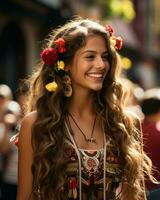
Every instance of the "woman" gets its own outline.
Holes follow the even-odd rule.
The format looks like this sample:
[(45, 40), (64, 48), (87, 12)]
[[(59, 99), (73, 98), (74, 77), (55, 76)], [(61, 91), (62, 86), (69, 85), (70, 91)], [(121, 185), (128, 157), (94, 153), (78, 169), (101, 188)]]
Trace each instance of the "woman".
[(122, 90), (122, 86), (118, 81), (119, 72), (118, 55), (116, 49), (120, 48), (122, 44), (121, 38), (116, 38), (113, 34), (113, 30), (111, 26), (105, 27), (96, 22), (86, 19), (76, 19), (59, 28), (51, 33), (46, 46), (47, 48), (42, 51), (41, 56), (42, 60), (37, 70), (31, 78), (30, 91), (28, 103), (30, 113), (23, 119), (19, 137), (19, 175), (18, 200), (38, 199), (51, 200), (69, 199), (86, 200), (100, 200), (104, 199), (109, 200), (121, 199), (126, 200), (139, 200), (146, 199), (143, 182), (144, 174), (148, 174), (152, 178), (150, 174), (151, 168), (151, 162), (142, 151), (140, 132), (137, 118), (134, 120), (132, 116), (123, 110)]

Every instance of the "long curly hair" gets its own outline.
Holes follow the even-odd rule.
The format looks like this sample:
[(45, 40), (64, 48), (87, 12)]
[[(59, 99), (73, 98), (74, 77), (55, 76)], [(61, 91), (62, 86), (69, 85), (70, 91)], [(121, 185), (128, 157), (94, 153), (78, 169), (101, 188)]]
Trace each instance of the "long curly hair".
[[(105, 27), (98, 22), (87, 19), (75, 19), (71, 21), (51, 32), (45, 41), (46, 46), (43, 47), (54, 47), (54, 41), (59, 38), (63, 38), (65, 41), (67, 50), (62, 59), (66, 65), (72, 62), (75, 52), (80, 48), (85, 46), (87, 38), (92, 35), (99, 35), (105, 39), (109, 55), (108, 60), (110, 68), (105, 78), (102, 89), (95, 94), (96, 111), (102, 122), (106, 133), (108, 133), (120, 150), (121, 161), (124, 171), (123, 180), (123, 184), (127, 190), (122, 189), (122, 193), (125, 195), (131, 195), (132, 199), (137, 200), (141, 200), (144, 193), (144, 178), (146, 174), (153, 180), (151, 173), (151, 160), (143, 153), (140, 128), (137, 125), (137, 120), (134, 120), (132, 116), (125, 111), (123, 105), (123, 87), (119, 80), (120, 71), (119, 56), (109, 39), (109, 34), (106, 30)], [(64, 148), (65, 136), (66, 131), (64, 127), (65, 115), (67, 111), (67, 104), (68, 98), (63, 95), (62, 77), (57, 73), (54, 74), (55, 79), (58, 84), (58, 89), (55, 93), (50, 93), (45, 89), (45, 85), (50, 81), (53, 80), (53, 68), (40, 61), (35, 71), (29, 80), (30, 90), (27, 101), (28, 107), (28, 111), (36, 111), (36, 119), (33, 125), (32, 130), (33, 163), (32, 165), (33, 181), (33, 190), (31, 196), (35, 200), (41, 197), (41, 199), (50, 200), (52, 199), (61, 200), (67, 199), (63, 187), (65, 180), (65, 167), (68, 161)]]

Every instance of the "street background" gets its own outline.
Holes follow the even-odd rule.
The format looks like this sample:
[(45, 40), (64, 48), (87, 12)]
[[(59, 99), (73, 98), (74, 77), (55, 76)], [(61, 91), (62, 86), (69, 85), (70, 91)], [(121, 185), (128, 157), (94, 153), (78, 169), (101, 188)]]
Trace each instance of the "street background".
[[(18, 143), (18, 136), (14, 135), (19, 132), (19, 125), (24, 114), (24, 99), (29, 87), (23, 83), (23, 80), (30, 76), (36, 65), (39, 61), (44, 39), (49, 33), (54, 28), (77, 16), (99, 20), (105, 25), (109, 24), (113, 26), (115, 36), (121, 36), (124, 42), (123, 46), (119, 53), (121, 57), (123, 69), (122, 71), (123, 81), (126, 90), (123, 95), (128, 95), (128, 99), (123, 102), (126, 107), (137, 114), (142, 123), (142, 132), (145, 136), (144, 145), (146, 153), (149, 155), (158, 172), (160, 168), (159, 152), (160, 142), (160, 48), (160, 0), (0, 0), (0, 200), (16, 200), (17, 188), (17, 174), (18, 148), (14, 145)], [(160, 185), (155, 186), (146, 185), (146, 191), (148, 191), (148, 200), (159, 200), (160, 193)], [(160, 177), (158, 173), (154, 176), (160, 181)]]
[(63, 25), (68, 20), (77, 15), (94, 19), (97, 19), (112, 25), (115, 31), (115, 35), (121, 36), (125, 42), (122, 49), (119, 53), (121, 54), (124, 66), (124, 74), (132, 81), (141, 85), (145, 90), (160, 85), (160, 21), (160, 0), (132, 0), (79, 0), (4, 0), (0, 0), (0, 84), (7, 84), (13, 91), (14, 98), (16, 98), (20, 80), (30, 75), (34, 67), (39, 59), (39, 55), (43, 41), (51, 29), (59, 25)]

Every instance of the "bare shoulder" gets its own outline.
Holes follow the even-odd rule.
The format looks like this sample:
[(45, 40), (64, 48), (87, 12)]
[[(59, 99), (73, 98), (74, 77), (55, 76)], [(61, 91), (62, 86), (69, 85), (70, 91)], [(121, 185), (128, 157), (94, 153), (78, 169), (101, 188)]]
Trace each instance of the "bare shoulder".
[(24, 124), (27, 125), (32, 126), (35, 121), (37, 116), (37, 112), (35, 111), (28, 113), (22, 120), (21, 124), (24, 125)]
[(28, 114), (22, 119), (20, 127), (19, 138), (19, 145), (23, 144), (24, 146), (24, 143), (28, 143), (26, 142), (30, 143), (31, 139), (32, 129), (33, 123), (35, 122), (37, 115), (38, 114), (34, 111), (35, 112), (32, 112)]

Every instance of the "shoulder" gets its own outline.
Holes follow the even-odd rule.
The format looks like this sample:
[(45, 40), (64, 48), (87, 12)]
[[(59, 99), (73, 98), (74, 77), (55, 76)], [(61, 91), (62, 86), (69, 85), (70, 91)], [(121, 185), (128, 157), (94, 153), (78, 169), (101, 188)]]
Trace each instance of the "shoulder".
[(35, 112), (28, 113), (22, 120), (20, 126), (19, 139), (19, 143), (21, 143), (21, 140), (23, 144), (25, 140), (26, 141), (27, 141), (31, 139), (32, 132), (32, 128), (33, 124), (35, 121), (37, 117), (37, 112), (33, 111)]
[(38, 112), (34, 111), (29, 113), (25, 116), (24, 117), (21, 122), (21, 127), (24, 126), (28, 126), (31, 127), (29, 126), (33, 127), (32, 126), (35, 121), (37, 117), (37, 113)]

